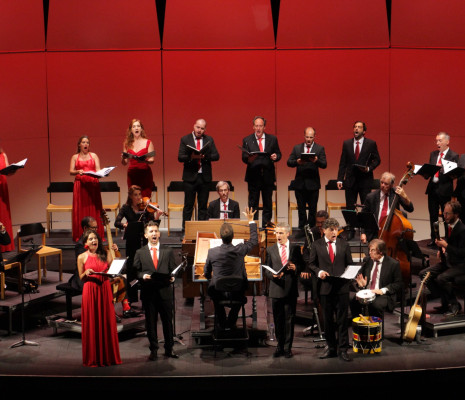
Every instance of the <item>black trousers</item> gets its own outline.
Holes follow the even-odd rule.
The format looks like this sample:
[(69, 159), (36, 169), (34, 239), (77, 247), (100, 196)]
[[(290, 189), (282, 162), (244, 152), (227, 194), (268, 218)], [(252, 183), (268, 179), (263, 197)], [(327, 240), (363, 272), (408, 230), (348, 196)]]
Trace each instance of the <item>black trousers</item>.
[(242, 301), (247, 302), (244, 294), (246, 290), (239, 292), (232, 292), (227, 294), (224, 292), (216, 290), (214, 286), (210, 286), (208, 289), (208, 293), (214, 304), (217, 320), (217, 324), (220, 329), (231, 328), (235, 328), (238, 317), (239, 312), (241, 308), (241, 304), (235, 304), (231, 306), (228, 315), (226, 316), (225, 306), (219, 304), (220, 301), (229, 299), (237, 301)]
[(272, 220), (273, 206), (272, 195), (273, 197), (273, 185), (266, 184), (262, 182), (257, 182), (253, 183), (248, 183), (248, 206), (254, 210), (258, 210), (260, 197), (260, 193), (261, 193), (263, 205), (262, 216), (262, 227), (264, 227)]
[(346, 209), (353, 210), (355, 209), (355, 204), (357, 204), (357, 199), (359, 195), (360, 199), (360, 204), (364, 204), (367, 195), (371, 192), (371, 188), (359, 187), (356, 182), (352, 187), (348, 188), (346, 188), (345, 193), (346, 205)]
[(196, 198), (197, 196), (198, 208), (198, 220), (208, 220), (207, 207), (209, 195), (210, 183), (206, 182), (202, 174), (197, 174), (195, 181), (191, 182), (183, 181), (184, 193), (184, 200), (183, 215), (182, 228), (184, 231), (185, 225), (185, 221), (191, 221), (193, 211)]
[[(295, 190), (295, 194), (298, 210), (298, 218), (299, 222), (298, 225), (299, 229), (303, 229), (307, 223), (310, 227), (314, 227), (316, 222), (316, 217), (317, 207), (319, 196), (319, 190), (305, 190)], [(308, 208), (308, 216), (307, 213), (307, 206)]]
[(277, 341), (277, 348), (284, 351), (290, 351), (292, 347), (294, 335), (294, 329), (296, 309), (297, 299), (294, 295), (290, 297), (280, 298), (272, 298), (272, 303), (273, 317), (275, 328), (275, 333)]
[(323, 311), (324, 318), (325, 334), (327, 345), (331, 351), (337, 351), (338, 353), (345, 351), (349, 348), (349, 337), (348, 333), (349, 323), (348, 319), (349, 301), (350, 303), (349, 293), (338, 294), (336, 293), (332, 293), (327, 295), (320, 295), (320, 300)]
[(171, 351), (174, 344), (173, 319), (173, 303), (171, 298), (167, 299), (162, 299), (157, 290), (147, 296), (143, 296), (142, 300), (145, 313), (145, 322), (150, 351), (157, 351), (159, 347), (157, 329), (158, 315), (160, 315), (163, 331), (165, 351)]
[(423, 280), (427, 273), (430, 272), (430, 278), (427, 280), (426, 285), (434, 297), (440, 297), (442, 306), (447, 307), (452, 304), (457, 304), (457, 300), (452, 285), (457, 277), (461, 277), (465, 275), (465, 270), (461, 267), (449, 268), (442, 262), (424, 269), (419, 272), (419, 276)]
[(428, 208), (430, 220), (430, 236), (433, 241), (436, 237), (434, 229), (434, 222), (437, 222), (439, 218), (439, 210), (444, 211), (445, 204), (452, 198), (440, 196), (433, 192), (428, 194)]

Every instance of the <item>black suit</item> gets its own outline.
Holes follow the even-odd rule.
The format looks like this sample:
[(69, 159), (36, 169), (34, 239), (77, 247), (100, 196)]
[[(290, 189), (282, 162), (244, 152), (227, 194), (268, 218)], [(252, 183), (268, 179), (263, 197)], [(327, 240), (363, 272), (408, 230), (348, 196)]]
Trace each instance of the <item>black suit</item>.
[[(296, 308), (298, 293), (298, 279), (303, 267), (303, 261), (301, 253), (300, 246), (290, 243), (289, 244), (288, 262), (294, 263), (296, 267), (296, 271), (286, 270), (282, 278), (274, 278), (272, 273), (267, 270), (264, 271), (270, 281), (269, 290), (269, 296), (272, 300), (272, 304), (273, 316), (277, 341), (277, 349), (280, 351), (290, 351), (293, 343)], [(283, 266), (277, 243), (267, 248), (267, 257), (266, 264), (276, 271), (280, 270)]]
[[(453, 195), (461, 205), (462, 206), (462, 210), (460, 215), (460, 219), (465, 222), (465, 176), (460, 176), (462, 177), (457, 178), (456, 187), (454, 191)], [(461, 154), (458, 161), (458, 166), (464, 168), (465, 168), (465, 154)]]
[[(244, 258), (258, 243), (257, 225), (253, 222), (249, 224), (250, 234), (250, 240), (237, 245), (229, 244), (224, 243), (220, 246), (209, 249), (207, 259), (204, 268), (204, 275), (209, 281), (208, 292), (214, 303), (219, 325), (222, 328), (226, 327), (226, 314), (224, 308), (218, 305), (218, 301), (222, 300), (224, 293), (216, 290), (215, 286), (216, 282), (219, 278), (233, 276), (242, 277), (244, 283), (242, 291), (234, 294), (237, 298), (242, 299), (248, 284), (247, 276), (245, 267)], [(240, 306), (233, 306), (229, 313), (227, 322), (229, 327), (234, 327), (236, 323)]]
[[(307, 152), (305, 143), (294, 146), (287, 162), (288, 167), (296, 168), (294, 183), (295, 194), (298, 208), (299, 228), (303, 229), (307, 222), (312, 228), (315, 224), (315, 218), (319, 195), (319, 190), (321, 187), (320, 181), (319, 168), (325, 169), (327, 166), (325, 151), (324, 147), (316, 143), (313, 143), (310, 152), (315, 154), (318, 158), (316, 162), (309, 162), (299, 165), (296, 161), (301, 158), (301, 154)], [(307, 204), (309, 209), (308, 214), (308, 218), (306, 212)]]
[[(350, 281), (345, 279), (338, 278), (344, 271), (347, 266), (353, 263), (349, 245), (345, 240), (339, 239), (336, 240), (336, 252), (334, 262), (331, 262), (325, 236), (313, 243), (310, 254), (309, 263), (309, 267), (314, 274), (319, 277), (319, 271), (326, 271), (331, 275), (323, 279), (319, 279), (320, 283), (320, 299), (324, 314), (325, 334), (326, 340), (328, 347), (331, 352), (339, 352), (346, 351), (349, 345), (348, 327), (349, 291)], [(336, 328), (338, 332), (338, 339), (336, 339)], [(336, 313), (336, 321), (333, 320)]]
[[(367, 212), (373, 213), (378, 224), (380, 221), (378, 220), (380, 209), (381, 189), (376, 190), (371, 192), (367, 195), (363, 206), (364, 206), (362, 211)], [(397, 204), (397, 209), (400, 209), (400, 204), (404, 210), (408, 212), (414, 212), (414, 207), (412, 201), (409, 205), (400, 195), (399, 200)], [(365, 230), (363, 230), (367, 237), (368, 242), (377, 237), (377, 231)], [(395, 191), (392, 187), (389, 193), (389, 210), (391, 207), (394, 199), (396, 195)]]
[[(442, 168), (439, 172), (439, 176), (436, 182), (434, 176), (430, 178), (426, 189), (426, 193), (428, 196), (428, 206), (430, 221), (430, 231), (431, 239), (435, 240), (434, 226), (434, 222), (438, 221), (439, 213), (439, 209), (441, 209), (443, 213), (445, 204), (450, 200), (453, 193), (453, 180), (448, 176), (443, 174)], [(444, 156), (444, 159), (449, 161), (458, 162), (459, 157), (457, 153), (449, 149)], [(436, 150), (430, 153), (429, 163), (435, 165), (436, 165), (439, 154), (439, 150)]]
[[(260, 192), (261, 192), (263, 204), (262, 221), (262, 227), (272, 220), (272, 203), (273, 189), (276, 182), (275, 167), (274, 163), (281, 159), (281, 154), (276, 136), (264, 133), (265, 143), (264, 151), (269, 154), (266, 156), (259, 156), (251, 163), (248, 162), (248, 153), (243, 150), (242, 157), (242, 161), (247, 164), (245, 180), (248, 184), (248, 206), (258, 211)], [(254, 152), (259, 151), (259, 145), (257, 140), (255, 134), (251, 134), (243, 139), (242, 147), (250, 152)], [(275, 154), (278, 158), (274, 161), (268, 156)]]
[[(357, 202), (357, 196), (360, 195), (360, 202), (363, 204), (368, 193), (371, 191), (373, 183), (373, 171), (379, 165), (381, 161), (375, 141), (364, 137), (358, 160), (355, 158), (354, 147), (354, 143), (355, 139), (348, 139), (343, 142), (342, 151), (340, 160), (337, 180), (343, 182), (343, 186), (345, 190), (346, 206), (347, 209), (354, 209)], [(370, 169), (366, 172), (362, 171), (357, 167), (354, 167), (354, 164), (367, 166)]]
[(196, 196), (197, 195), (199, 215), (198, 216), (199, 220), (208, 220), (207, 207), (210, 188), (210, 184), (212, 180), (212, 161), (218, 161), (220, 157), (215, 145), (213, 138), (203, 134), (203, 147), (207, 146), (203, 157), (200, 161), (201, 169), (201, 174), (199, 171), (199, 159), (191, 159), (192, 149), (186, 146), (196, 147), (196, 141), (194, 141), (194, 134), (191, 133), (182, 137), (180, 141), (180, 145), (178, 155), (178, 161), (184, 163), (182, 179), (184, 183), (184, 191), (185, 195), (184, 202), (182, 226), (184, 230), (185, 222), (191, 219)]
[[(215, 219), (220, 218), (220, 214), (223, 210), (223, 204), (219, 198), (210, 202), (208, 208), (207, 212), (208, 214), (208, 218), (213, 218)], [(240, 219), (240, 210), (238, 202), (231, 199), (229, 199), (228, 204), (227, 210), (231, 212), (228, 213), (228, 218), (233, 218)]]
[[(384, 256), (382, 263), (378, 266), (379, 276), (379, 283), (376, 289), (386, 289), (386, 293), (382, 295), (377, 295), (374, 301), (368, 305), (369, 315), (374, 316), (382, 317), (385, 309), (392, 312), (394, 308), (396, 299), (396, 294), (402, 289), (403, 285), (402, 275), (399, 262), (396, 260), (388, 256)], [(365, 287), (360, 287), (356, 286), (357, 291), (364, 289), (370, 289), (372, 279), (371, 275), (374, 267), (374, 261), (369, 257), (365, 257), (360, 273), (367, 279), (367, 283)], [(359, 315), (362, 310), (362, 306), (355, 296), (351, 303), (352, 316), (354, 317)]]
[(433, 295), (440, 295), (442, 306), (446, 307), (452, 304), (456, 304), (457, 300), (454, 292), (452, 288), (453, 283), (457, 277), (463, 277), (465, 274), (465, 224), (459, 219), (452, 230), (450, 237), (445, 237), (448, 244), (445, 255), (445, 262), (442, 261), (436, 265), (423, 269), (419, 274), (422, 280), (425, 276), (427, 272), (431, 272), (430, 278), (426, 281), (426, 285), (430, 290)]
[[(170, 352), (174, 344), (172, 288), (169, 280), (171, 272), (176, 268), (174, 254), (171, 248), (161, 245), (160, 244), (157, 269), (156, 271), (154, 265), (148, 244), (137, 250), (135, 254), (133, 267), (137, 270), (137, 274), (141, 287), (141, 297), (145, 313), (146, 327), (151, 352), (156, 352), (158, 348), (157, 323), (159, 313), (162, 321), (165, 352)], [(148, 280), (143, 278), (145, 274), (151, 275), (152, 279)]]

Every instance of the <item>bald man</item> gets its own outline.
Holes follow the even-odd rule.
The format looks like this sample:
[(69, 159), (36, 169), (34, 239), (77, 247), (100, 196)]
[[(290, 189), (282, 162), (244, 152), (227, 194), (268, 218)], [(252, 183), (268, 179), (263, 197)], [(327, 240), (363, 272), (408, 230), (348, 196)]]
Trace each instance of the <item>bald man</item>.
[[(327, 166), (325, 151), (324, 147), (315, 142), (315, 137), (316, 133), (313, 127), (307, 127), (304, 132), (304, 142), (295, 146), (292, 151), (287, 162), (288, 167), (296, 168), (296, 172), (294, 182), (295, 194), (298, 210), (298, 227), (303, 230), (305, 225), (309, 225), (314, 228), (316, 222), (315, 218), (319, 196), (319, 190), (321, 187), (320, 180), (319, 169), (325, 169)], [(302, 153), (310, 153), (315, 155), (308, 160), (303, 158)], [(308, 208), (308, 216), (307, 213), (307, 206)]]
[[(193, 132), (181, 138), (178, 155), (178, 161), (184, 164), (182, 178), (184, 185), (184, 202), (182, 228), (184, 233), (185, 221), (191, 220), (196, 197), (198, 202), (198, 220), (208, 220), (207, 208), (210, 184), (212, 180), (212, 162), (218, 161), (220, 157), (212, 137), (205, 134), (207, 125), (205, 119), (199, 119), (194, 123)], [(195, 149), (199, 150), (198, 153)]]

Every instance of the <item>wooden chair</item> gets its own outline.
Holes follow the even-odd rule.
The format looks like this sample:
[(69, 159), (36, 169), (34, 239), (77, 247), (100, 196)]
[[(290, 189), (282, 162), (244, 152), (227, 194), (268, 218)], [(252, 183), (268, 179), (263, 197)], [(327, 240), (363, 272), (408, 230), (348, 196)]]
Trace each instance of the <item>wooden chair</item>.
[(12, 262), (14, 263), (6, 264), (1, 264), (0, 267), (0, 300), (4, 300), (5, 298), (6, 271), (14, 268), (18, 268), (18, 286), (21, 287), (22, 283), (22, 272), (21, 263), (19, 262)]
[(292, 234), (292, 212), (298, 210), (297, 202), (292, 202), (291, 199), (291, 192), (295, 192), (295, 182), (293, 179), (288, 187), (288, 223), (290, 227), (290, 231)]
[(57, 248), (46, 246), (46, 235), (44, 227), (41, 223), (31, 223), (22, 225), (18, 231), (17, 236), (17, 249), (18, 253), (23, 252), (29, 250), (28, 248), (23, 248), (21, 245), (21, 239), (27, 237), (39, 235), (41, 236), (41, 244), (42, 248), (36, 253), (36, 255), (38, 262), (38, 284), (41, 285), (42, 269), (44, 278), (47, 272), (46, 267), (46, 257), (55, 255), (59, 255), (59, 280), (62, 281), (63, 270), (62, 267), (62, 250)]
[[(58, 212), (63, 212), (72, 213), (72, 195), (74, 186), (74, 182), (51, 182), (47, 189), (48, 194), (47, 199), (48, 203), (46, 209), (46, 219), (47, 237), (50, 233), (52, 228), (52, 214)], [(52, 202), (52, 193), (71, 193), (71, 202), (66, 204), (56, 204)]]
[[(328, 200), (328, 191), (330, 191), (339, 190), (337, 186), (337, 180), (329, 180), (327, 184), (325, 186), (325, 209), (328, 213), (330, 216), (331, 210), (341, 210), (346, 208), (346, 204), (344, 200), (344, 202), (333, 202)], [(344, 193), (343, 189), (342, 188), (339, 192)]]
[(184, 193), (183, 185), (183, 181), (171, 181), (167, 189), (167, 211), (168, 215), (167, 220), (168, 232), (168, 236), (170, 236), (170, 219), (173, 212), (183, 212), (184, 203), (175, 203), (170, 200), (170, 194), (173, 193), (180, 192)]

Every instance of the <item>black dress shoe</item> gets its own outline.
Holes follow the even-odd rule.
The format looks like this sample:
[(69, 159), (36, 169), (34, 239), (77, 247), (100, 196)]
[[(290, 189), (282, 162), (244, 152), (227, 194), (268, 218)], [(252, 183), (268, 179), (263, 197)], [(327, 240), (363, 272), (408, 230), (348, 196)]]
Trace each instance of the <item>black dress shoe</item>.
[(167, 357), (171, 358), (175, 358), (176, 359), (180, 357), (175, 353), (174, 352), (173, 350), (169, 351), (165, 351), (164, 355)]
[(280, 357), (286, 354), (284, 352), (282, 349), (276, 348), (275, 352), (273, 353), (273, 357), (276, 358)]
[(293, 356), (293, 354), (291, 350), (288, 350), (284, 352), (284, 357), (287, 358), (292, 358)]
[(341, 351), (343, 352), (340, 352), (338, 356), (339, 356), (340, 359), (346, 362), (348, 362), (352, 361), (352, 358), (350, 357), (346, 351)]
[(444, 313), (448, 311), (449, 309), (450, 308), (446, 305), (440, 305), (442, 306), (437, 306), (433, 307), (435, 311), (439, 312), (440, 313)]
[(131, 308), (131, 309), (124, 311), (123, 312), (123, 318), (132, 318), (140, 316), (140, 313), (135, 310)]
[(156, 351), (152, 351), (149, 356), (148, 359), (151, 361), (153, 361), (157, 359), (158, 357), (157, 353)]
[(327, 348), (322, 355), (319, 356), (320, 360), (321, 359), (333, 358), (337, 356), (336, 352), (333, 350), (329, 350), (331, 349)]
[(458, 303), (454, 303), (456, 304), (451, 304), (448, 311), (443, 314), (446, 316), (453, 316), (457, 315), (461, 308), (460, 304)]

